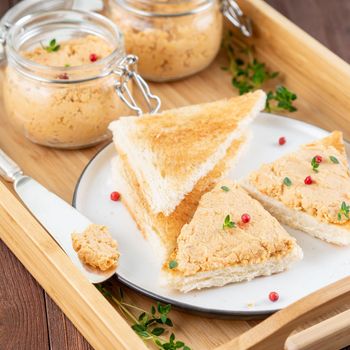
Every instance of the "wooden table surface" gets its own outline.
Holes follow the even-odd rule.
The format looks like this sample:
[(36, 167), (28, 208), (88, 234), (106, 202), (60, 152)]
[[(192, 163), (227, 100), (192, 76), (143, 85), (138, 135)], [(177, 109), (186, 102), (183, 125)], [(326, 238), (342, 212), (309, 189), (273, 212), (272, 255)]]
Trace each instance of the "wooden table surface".
[[(4, 244), (0, 240), (0, 349), (8, 350), (12, 349), (39, 350), (51, 349), (56, 350), (68, 350), (92, 349), (89, 345), (70, 322)], [(348, 62), (350, 62), (350, 21), (350, 0), (331, 1), (327, 0), (266, 0), (273, 6)], [(0, 11), (3, 13), (12, 1), (1, 0), (0, 5)]]

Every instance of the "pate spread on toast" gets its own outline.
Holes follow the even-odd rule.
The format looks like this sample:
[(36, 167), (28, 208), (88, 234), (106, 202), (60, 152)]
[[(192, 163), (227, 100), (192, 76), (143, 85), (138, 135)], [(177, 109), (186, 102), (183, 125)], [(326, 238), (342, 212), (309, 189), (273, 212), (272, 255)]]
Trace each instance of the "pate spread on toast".
[[(257, 171), (252, 172), (248, 178), (243, 182), (243, 186), (256, 198), (261, 201), (264, 205), (277, 219), (286, 224), (329, 242), (341, 245), (350, 244), (350, 226), (349, 215), (350, 193), (350, 175), (345, 148), (341, 132), (335, 131), (327, 137), (302, 146), (296, 151), (288, 154), (271, 163), (262, 165)], [(284, 181), (288, 178), (287, 185)]]
[[(279, 272), (287, 268), (291, 262), (299, 260), (302, 255), (301, 251), (296, 242), (279, 223), (276, 219), (267, 212), (258, 201), (250, 197), (246, 191), (230, 180), (223, 180), (216, 185), (213, 190), (203, 195), (196, 211), (191, 221), (183, 227), (177, 241), (177, 246), (165, 267), (170, 285), (175, 288), (185, 292), (195, 288), (200, 289), (205, 287), (220, 286), (228, 283), (251, 279), (257, 276)], [(242, 214), (249, 214), (251, 220), (247, 223), (243, 223), (241, 218)]]

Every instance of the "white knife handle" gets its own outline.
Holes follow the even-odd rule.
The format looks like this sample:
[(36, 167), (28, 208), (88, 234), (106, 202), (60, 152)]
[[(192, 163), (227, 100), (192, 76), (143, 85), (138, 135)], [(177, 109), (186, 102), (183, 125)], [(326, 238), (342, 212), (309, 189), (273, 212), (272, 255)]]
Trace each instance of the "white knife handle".
[(24, 175), (23, 174), (23, 173), (19, 166), (9, 157), (0, 149), (0, 176), (4, 177), (4, 179), (10, 182), (14, 182), (18, 176)]

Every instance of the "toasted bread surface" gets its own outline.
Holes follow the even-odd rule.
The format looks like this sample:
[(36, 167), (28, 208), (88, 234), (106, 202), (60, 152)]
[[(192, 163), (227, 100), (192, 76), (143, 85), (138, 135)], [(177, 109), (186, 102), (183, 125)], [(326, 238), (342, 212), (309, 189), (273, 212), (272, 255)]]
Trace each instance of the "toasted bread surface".
[(145, 199), (153, 213), (161, 213), (168, 215), (173, 212), (176, 206), (182, 201), (186, 194), (190, 193), (200, 179), (206, 176), (225, 155), (233, 140), (239, 137), (247, 126), (264, 106), (266, 97), (265, 93), (261, 91), (256, 92), (233, 98), (199, 105), (189, 106), (166, 111), (153, 115), (145, 115), (141, 117), (124, 117), (112, 123), (109, 128), (113, 131), (115, 145), (119, 154), (127, 159), (135, 175)]
[(164, 251), (166, 260), (175, 248), (176, 244), (176, 240), (184, 224), (188, 223), (192, 217), (197, 207), (202, 194), (212, 189), (216, 182), (226, 175), (226, 174), (236, 160), (240, 152), (246, 141), (247, 136), (242, 136), (241, 138), (234, 141), (228, 150), (226, 155), (207, 176), (199, 180), (192, 192), (186, 195), (182, 202), (177, 206), (175, 210), (171, 215), (167, 216), (161, 213), (155, 214), (151, 211), (149, 206), (140, 189), (140, 185), (137, 181), (136, 177), (131, 168), (126, 157), (120, 156), (116, 162), (114, 170), (116, 181), (118, 185), (118, 190), (122, 195), (122, 201), (126, 206), (146, 238), (152, 239), (155, 232), (160, 240), (161, 247)]

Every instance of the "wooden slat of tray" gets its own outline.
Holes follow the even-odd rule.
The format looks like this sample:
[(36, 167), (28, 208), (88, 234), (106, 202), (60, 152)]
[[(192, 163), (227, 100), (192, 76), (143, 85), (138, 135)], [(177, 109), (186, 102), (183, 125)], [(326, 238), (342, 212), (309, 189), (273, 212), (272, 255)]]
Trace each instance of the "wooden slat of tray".
[(343, 131), (346, 138), (350, 139), (349, 115), (350, 97), (350, 66), (344, 61), (275, 10), (264, 2), (259, 0), (244, 0), (239, 2), (244, 12), (248, 14), (253, 19), (255, 36), (254, 41), (257, 51), (262, 60), (275, 69), (285, 74), (285, 84), (299, 95), (298, 103), (299, 111), (291, 116), (312, 123), (328, 130), (339, 129)]
[[(344, 94), (350, 92), (350, 71), (349, 66), (294, 26), (261, 1), (240, 1), (246, 12), (260, 27), (258, 32), (257, 49), (260, 56), (274, 69), (283, 71), (286, 75), (287, 85), (299, 94), (299, 112), (290, 116), (312, 122), (329, 129), (340, 128), (350, 137), (349, 124), (344, 122), (348, 116), (345, 112), (350, 108), (350, 98)], [(25, 260), (26, 252), (32, 248), (32, 241), (28, 239), (29, 233), (20, 233), (20, 229), (16, 224), (6, 225), (6, 219), (0, 219), (0, 236), (37, 279), (96, 349), (110, 349), (106, 341), (117, 341), (115, 335), (118, 331), (118, 321), (114, 310), (105, 305), (104, 300), (89, 285), (87, 288), (55, 243), (46, 235), (42, 237), (36, 247), (38, 252), (49, 252), (56, 267), (49, 274), (60, 278), (48, 279), (47, 269), (43, 271), (29, 259)], [(0, 107), (0, 146), (21, 165), (25, 172), (34, 177), (44, 185), (66, 200), (70, 202), (76, 181), (84, 166), (99, 147), (81, 151), (56, 151), (33, 145), (11, 129), (3, 116), (3, 112)], [(164, 108), (208, 101), (230, 96), (234, 93), (230, 85), (230, 77), (220, 69), (219, 59), (206, 71), (189, 79), (169, 84), (153, 84), (152, 88), (162, 99)], [(187, 342), (195, 349), (211, 349), (252, 327), (256, 322), (212, 320), (175, 311), (172, 316), (177, 326), (176, 335)], [(72, 284), (76, 287), (76, 296), (80, 306), (78, 314), (73, 298), (62, 297), (53, 288), (59, 280), (61, 290), (72, 291)], [(93, 316), (88, 304), (81, 299), (93, 301), (95, 297), (99, 300), (95, 306), (99, 314), (106, 312), (108, 322), (101, 322), (96, 319), (86, 319)], [(129, 291), (128, 295), (137, 305), (150, 306), (150, 300)], [(59, 266), (67, 277), (73, 278), (71, 285), (61, 277)], [(300, 70), (304, 61), (303, 55), (312, 61), (306, 65), (305, 71)], [(99, 332), (92, 332), (94, 322), (98, 323)], [(321, 66), (324, 73), (319, 76), (318, 62), (322, 62)], [(0, 212), (2, 218), (9, 217), (2, 208)], [(329, 77), (336, 77), (336, 82), (329, 81)], [(339, 93), (339, 86), (342, 86), (342, 93)], [(11, 205), (18, 206), (11, 199)], [(17, 229), (16, 241), (13, 235)], [(135, 337), (125, 335), (129, 340)], [(282, 43), (288, 39), (288, 44)]]

